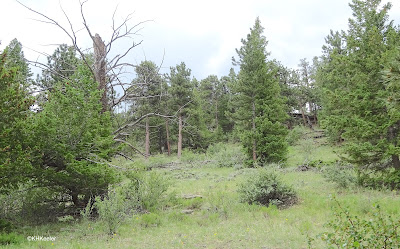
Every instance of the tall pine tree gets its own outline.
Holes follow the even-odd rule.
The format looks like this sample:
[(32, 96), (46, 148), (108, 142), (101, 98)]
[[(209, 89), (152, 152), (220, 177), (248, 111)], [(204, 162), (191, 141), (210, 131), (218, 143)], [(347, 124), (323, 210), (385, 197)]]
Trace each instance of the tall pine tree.
[(193, 83), (192, 85), (190, 77), (191, 73), (191, 69), (187, 68), (184, 62), (183, 62), (175, 67), (171, 67), (171, 70), (169, 78), (170, 84), (169, 93), (171, 97), (170, 105), (173, 110), (177, 113), (178, 119), (178, 148), (177, 153), (179, 159), (182, 153), (182, 147), (183, 139), (182, 134), (184, 117), (186, 116), (186, 111), (192, 101)]
[(236, 50), (238, 55), (238, 59), (233, 59), (234, 65), (240, 66), (240, 70), (237, 81), (232, 86), (232, 102), (234, 113), (231, 115), (236, 122), (236, 126), (240, 131), (242, 144), (253, 162), (258, 161), (262, 163), (277, 162), (285, 160), (287, 151), (287, 144), (285, 140), (287, 130), (283, 123), (287, 118), (285, 111), (285, 99), (281, 97), (277, 68), (272, 61), (266, 61), (269, 54), (266, 50), (267, 41), (263, 34), (264, 29), (261, 25), (259, 18), (257, 18), (246, 39), (242, 39), (242, 47)]
[(400, 162), (399, 158), (400, 148), (397, 142), (399, 138), (398, 127), (400, 122), (396, 116), (391, 114), (392, 107), (386, 101), (390, 98), (393, 82), (386, 85), (382, 79), (382, 71), (391, 59), (399, 44), (399, 33), (389, 21), (387, 12), (391, 7), (390, 3), (381, 6), (381, 0), (353, 0), (350, 6), (353, 11), (353, 18), (349, 19), (349, 28), (347, 32), (337, 33), (332, 32), (326, 40), (328, 44), (324, 47), (325, 53), (318, 71), (318, 81), (323, 90), (323, 122), (332, 135), (345, 140), (346, 155), (349, 161), (357, 164), (362, 171), (369, 169), (381, 170), (390, 167), (400, 170)]

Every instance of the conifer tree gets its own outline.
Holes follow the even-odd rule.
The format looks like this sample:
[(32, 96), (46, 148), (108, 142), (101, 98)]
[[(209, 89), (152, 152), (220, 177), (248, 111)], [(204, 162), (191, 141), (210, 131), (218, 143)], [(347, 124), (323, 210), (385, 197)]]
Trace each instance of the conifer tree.
[(277, 77), (277, 68), (272, 61), (266, 61), (269, 54), (266, 50), (267, 41), (263, 34), (264, 29), (261, 25), (259, 18), (257, 18), (246, 39), (242, 39), (242, 47), (236, 50), (238, 55), (238, 60), (233, 59), (234, 65), (240, 66), (240, 70), (237, 81), (232, 86), (232, 101), (234, 112), (232, 115), (241, 134), (241, 140), (248, 154), (254, 162), (258, 161), (262, 163), (273, 162), (278, 162), (285, 159), (287, 149), (287, 145), (285, 139), (287, 133), (287, 129), (283, 124), (287, 118), (285, 111), (285, 100), (280, 94), (279, 77)]
[(391, 105), (387, 101), (393, 92), (394, 81), (389, 80), (387, 86), (382, 79), (382, 71), (391, 59), (399, 44), (399, 31), (394, 28), (392, 22), (389, 22), (387, 13), (391, 6), (390, 2), (381, 7), (381, 0), (353, 0), (350, 6), (353, 11), (353, 18), (349, 19), (349, 28), (347, 32), (333, 33), (326, 39), (328, 45), (324, 47), (325, 53), (318, 71), (318, 82), (323, 90), (323, 122), (333, 136), (345, 140), (345, 147), (348, 161), (358, 164), (361, 169), (383, 169), (391, 166), (400, 171), (398, 139), (398, 119), (391, 114)]
[[(23, 59), (23, 55), (19, 53), (12, 53), (12, 51), (16, 52), (15, 46), (11, 46), (4, 51), (0, 53), (0, 192), (7, 192), (10, 188), (17, 187), (20, 183), (29, 179), (31, 171), (31, 165), (29, 160), (31, 151), (26, 132), (26, 121), (30, 116), (30, 106), (34, 103), (32, 98), (28, 94), (26, 86), (28, 67)], [(14, 45), (18, 45), (20, 43), (14, 43)], [(8, 53), (11, 49), (11, 54)]]
[(193, 99), (192, 100), (193, 85), (190, 78), (191, 70), (187, 68), (184, 62), (183, 62), (175, 67), (171, 67), (171, 71), (169, 77), (170, 84), (169, 93), (171, 97), (170, 105), (173, 110), (177, 112), (178, 118), (178, 149), (177, 153), (179, 159), (182, 153), (182, 147), (183, 139), (182, 134), (184, 118), (186, 114), (186, 111)]

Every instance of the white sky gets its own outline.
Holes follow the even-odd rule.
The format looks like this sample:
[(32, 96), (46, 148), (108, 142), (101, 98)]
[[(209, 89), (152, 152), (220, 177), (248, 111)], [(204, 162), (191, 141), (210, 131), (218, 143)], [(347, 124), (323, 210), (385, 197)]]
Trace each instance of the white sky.
[[(129, 13), (134, 12), (131, 25), (146, 20), (154, 20), (144, 24), (136, 39), (137, 42), (143, 40), (142, 44), (133, 51), (128, 58), (130, 62), (139, 63), (146, 58), (160, 65), (165, 49), (164, 72), (168, 72), (170, 67), (184, 61), (198, 80), (213, 74), (220, 76), (227, 75), (232, 64), (230, 59), (236, 55), (235, 49), (241, 46), (241, 39), (246, 37), (254, 23), (256, 16), (260, 17), (269, 44), (267, 48), (271, 53), (271, 57), (280, 61), (286, 66), (295, 68), (302, 58), (310, 59), (321, 54), (321, 48), (330, 30), (347, 30), (348, 19), (351, 15), (351, 10), (348, 4), (350, 0), (229, 0), (204, 0), (200, 1), (178, 0), (143, 0), (139, 1), (129, 0), (89, 0), (84, 9), (87, 21), (93, 33), (99, 33), (104, 40), (109, 40), (112, 15), (117, 5), (116, 21), (120, 21)], [(13, 0), (2, 0), (0, 20), (0, 49), (4, 48), (13, 38), (17, 38), (24, 47), (25, 55), (28, 59), (46, 61), (44, 56), (32, 51), (34, 50), (51, 54), (57, 46), (51, 44), (71, 43), (67, 37), (58, 29), (53, 26), (32, 20), (40, 17), (30, 12)], [(60, 8), (60, 3), (71, 19), (76, 30), (82, 27), (79, 9), (79, 0), (20, 0), (25, 4), (49, 16), (67, 27), (66, 20)], [(392, 0), (393, 6), (389, 16), (400, 24), (400, 0)], [(89, 48), (91, 41), (82, 30), (77, 42)], [(114, 48), (116, 53), (121, 52), (129, 43), (120, 43)]]

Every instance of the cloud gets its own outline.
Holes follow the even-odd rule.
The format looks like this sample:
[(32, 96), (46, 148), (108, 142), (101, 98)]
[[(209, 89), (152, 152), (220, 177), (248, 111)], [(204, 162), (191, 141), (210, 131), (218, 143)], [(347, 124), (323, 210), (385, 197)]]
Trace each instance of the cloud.
[[(119, 24), (126, 15), (133, 12), (131, 25), (146, 20), (154, 20), (144, 24), (142, 29), (135, 38), (136, 41), (144, 40), (142, 45), (134, 50), (128, 60), (139, 63), (142, 59), (154, 60), (158, 65), (162, 62), (165, 48), (164, 71), (167, 72), (169, 68), (183, 61), (191, 68), (194, 76), (200, 80), (210, 74), (226, 75), (231, 65), (231, 57), (236, 55), (234, 50), (242, 45), (240, 40), (246, 37), (254, 23), (255, 18), (259, 16), (265, 29), (265, 35), (269, 41), (267, 50), (271, 52), (271, 57), (290, 67), (296, 67), (301, 58), (310, 58), (320, 55), (325, 36), (329, 34), (329, 30), (346, 30), (348, 18), (351, 17), (351, 10), (348, 6), (349, 0), (280, 0), (250, 0), (246, 1), (210, 0), (196, 1), (174, 0), (167, 1), (153, 0), (141, 1), (119, 0), (119, 2), (106, 0), (89, 0), (85, 5), (85, 15), (92, 31), (101, 34), (102, 38), (108, 40), (111, 34), (112, 16), (116, 6), (118, 5), (115, 20)], [(37, 16), (25, 9), (13, 0), (3, 0), (0, 31), (1, 50), (15, 37), (25, 46), (24, 53), (29, 59), (34, 60), (40, 55), (35, 50), (50, 54), (56, 47), (49, 44), (70, 43), (69, 38), (60, 30), (53, 26), (33, 21)], [(52, 17), (68, 28), (68, 23), (59, 6), (59, 1), (49, 0), (21, 1)], [(76, 30), (83, 27), (79, 9), (79, 0), (61, 0), (61, 4), (71, 20)], [(390, 14), (396, 23), (400, 23), (400, 1), (393, 1), (393, 7)], [(86, 47), (91, 47), (91, 41), (84, 31), (80, 31), (78, 35), (79, 43)], [(127, 41), (116, 44), (114, 54), (130, 45)]]

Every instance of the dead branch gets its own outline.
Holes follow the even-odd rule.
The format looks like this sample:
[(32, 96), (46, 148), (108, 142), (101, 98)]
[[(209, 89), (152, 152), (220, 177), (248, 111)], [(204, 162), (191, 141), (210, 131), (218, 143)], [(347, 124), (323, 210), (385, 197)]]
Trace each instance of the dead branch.
[(147, 156), (131, 144), (128, 142), (124, 140), (120, 139), (113, 139), (117, 142), (120, 142), (125, 144), (127, 145), (136, 151), (143, 156), (145, 157)]

